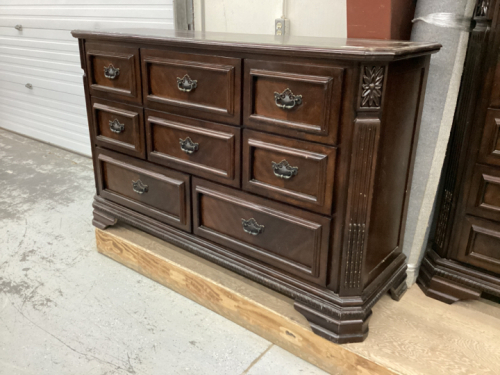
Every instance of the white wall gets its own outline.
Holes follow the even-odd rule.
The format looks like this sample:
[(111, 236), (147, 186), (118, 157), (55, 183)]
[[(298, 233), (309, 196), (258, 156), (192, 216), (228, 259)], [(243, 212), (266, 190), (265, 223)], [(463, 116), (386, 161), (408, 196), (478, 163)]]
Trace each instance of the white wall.
[[(245, 1), (227, 0), (193, 0), (195, 12), (195, 30), (203, 30), (204, 25), (205, 31), (259, 34), (274, 34), (274, 20), (282, 16), (282, 0), (249, 0)], [(290, 20), (290, 35), (310, 36), (347, 37), (346, 0), (286, 0), (286, 18)]]
[[(0, 0), (0, 127), (82, 154), (90, 155), (90, 144), (81, 69), (77, 39), (71, 36), (70, 31), (74, 29), (88, 29), (138, 27), (173, 28), (173, 15), (172, 0)], [(13, 28), (18, 24), (22, 25), (21, 32)], [(34, 87), (30, 90), (24, 86), (29, 82)]]

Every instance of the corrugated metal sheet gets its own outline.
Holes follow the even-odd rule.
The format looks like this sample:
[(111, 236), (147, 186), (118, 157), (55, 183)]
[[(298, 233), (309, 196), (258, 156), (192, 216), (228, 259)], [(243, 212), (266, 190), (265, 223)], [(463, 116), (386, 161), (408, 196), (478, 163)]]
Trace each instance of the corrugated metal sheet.
[[(71, 36), (70, 31), (74, 29), (85, 29), (143, 27), (174, 29), (173, 0), (2, 0), (0, 7), (0, 127), (13, 131), (83, 154), (90, 155), (90, 147), (82, 77), (77, 40)], [(22, 25), (22, 31), (15, 30), (15, 25)], [(27, 83), (32, 85), (33, 89), (25, 88)]]

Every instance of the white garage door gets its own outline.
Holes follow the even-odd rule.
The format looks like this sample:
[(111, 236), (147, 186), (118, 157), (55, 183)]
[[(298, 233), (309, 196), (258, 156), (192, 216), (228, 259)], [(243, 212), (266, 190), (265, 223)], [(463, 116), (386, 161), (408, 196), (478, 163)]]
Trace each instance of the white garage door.
[[(70, 31), (74, 29), (125, 28), (136, 27), (174, 29), (172, 0), (0, 0), (0, 127), (86, 155), (91, 155), (81, 68), (77, 40), (71, 36)], [(20, 30), (16, 29), (16, 25), (20, 25)]]

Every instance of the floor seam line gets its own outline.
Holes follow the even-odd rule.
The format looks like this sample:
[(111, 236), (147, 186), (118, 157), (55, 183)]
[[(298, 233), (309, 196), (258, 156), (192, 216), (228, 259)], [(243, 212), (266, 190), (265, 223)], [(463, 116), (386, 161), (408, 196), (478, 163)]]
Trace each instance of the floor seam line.
[(246, 375), (255, 364), (271, 349), (274, 345), (272, 342), (267, 349), (264, 351), (256, 358), (252, 361), (248, 367), (240, 374), (242, 375)]

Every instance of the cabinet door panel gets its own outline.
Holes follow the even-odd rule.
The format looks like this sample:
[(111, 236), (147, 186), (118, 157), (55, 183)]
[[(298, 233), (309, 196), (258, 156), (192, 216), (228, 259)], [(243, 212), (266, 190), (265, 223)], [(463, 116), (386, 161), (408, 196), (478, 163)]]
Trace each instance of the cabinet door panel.
[(488, 109), (480, 148), (478, 156), (478, 162), (496, 166), (500, 166), (500, 109)]
[(471, 187), (467, 205), (467, 213), (470, 214), (493, 220), (500, 221), (500, 169), (479, 164), (476, 164), (473, 176), (471, 182)]
[(466, 215), (462, 220), (460, 224), (458, 243), (456, 250), (456, 260), (464, 262), (493, 272), (500, 273), (500, 223), (490, 221), (473, 217), (473, 216)]

